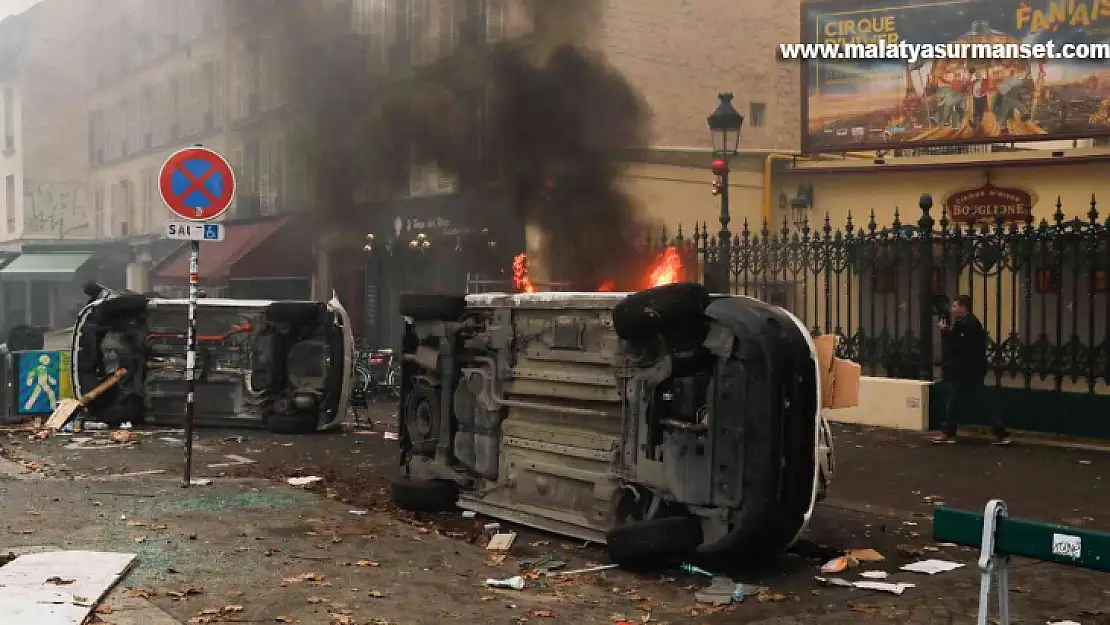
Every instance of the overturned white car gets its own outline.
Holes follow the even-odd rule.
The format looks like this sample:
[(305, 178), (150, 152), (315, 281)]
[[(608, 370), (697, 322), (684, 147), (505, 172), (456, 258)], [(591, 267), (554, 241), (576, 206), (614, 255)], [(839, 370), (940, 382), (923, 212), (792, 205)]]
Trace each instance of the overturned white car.
[(621, 562), (684, 556), (696, 552), (748, 559), (777, 554), (797, 540), (832, 478), (832, 441), (821, 411), (819, 364), (813, 341), (803, 324), (787, 311), (750, 298), (711, 295), (699, 284), (678, 283), (634, 293), (570, 293), (447, 295), (403, 294), (400, 312), (407, 318), (399, 421), (402, 473), (391, 485), (395, 504), (411, 510), (439, 510), (454, 506), (588, 540), (607, 543), (612, 559)]
[[(347, 313), (339, 302), (236, 300), (202, 298), (198, 300), (195, 405), (197, 423), (211, 425), (260, 425), (279, 433), (313, 432), (338, 426), (345, 417), (350, 401), (354, 343)], [(128, 372), (119, 384), (93, 401), (89, 408), (93, 418), (112, 425), (147, 420), (171, 423), (183, 420), (185, 393), (187, 300), (154, 298), (102, 289), (79, 314), (72, 336), (72, 376), (76, 396), (82, 395), (121, 367)]]

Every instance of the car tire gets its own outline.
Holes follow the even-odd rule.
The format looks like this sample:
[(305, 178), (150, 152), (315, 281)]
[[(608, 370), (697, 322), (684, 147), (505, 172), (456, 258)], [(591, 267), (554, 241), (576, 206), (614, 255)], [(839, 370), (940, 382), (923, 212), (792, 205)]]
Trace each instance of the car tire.
[(275, 414), (268, 417), (265, 423), (266, 428), (270, 433), (285, 435), (296, 435), (313, 433), (317, 431), (317, 420), (313, 414), (307, 417), (294, 415)]
[(674, 560), (683, 558), (695, 552), (703, 541), (700, 521), (695, 517), (682, 516), (678, 517), (667, 517), (631, 522), (608, 531), (606, 538), (608, 551), (611, 561), (622, 565), (667, 564)]
[(406, 316), (418, 321), (456, 321), (464, 314), (466, 306), (465, 296), (427, 293), (401, 293), (399, 300), (399, 308), (401, 315)]
[(413, 452), (420, 455), (433, 456), (438, 442), (442, 416), (440, 408), (440, 389), (424, 383), (418, 383), (408, 392), (402, 407), (402, 425), (406, 439), (411, 443)]
[(458, 494), (458, 486), (452, 482), (441, 480), (424, 480), (405, 477), (396, 477), (390, 481), (390, 490), (393, 503), (400, 509), (415, 512), (445, 512), (454, 510), (457, 506)]
[(635, 341), (652, 337), (668, 327), (678, 327), (701, 318), (710, 301), (708, 290), (703, 285), (696, 283), (676, 283), (652, 288), (632, 294), (616, 305), (613, 312), (614, 329), (619, 337), (626, 340)]

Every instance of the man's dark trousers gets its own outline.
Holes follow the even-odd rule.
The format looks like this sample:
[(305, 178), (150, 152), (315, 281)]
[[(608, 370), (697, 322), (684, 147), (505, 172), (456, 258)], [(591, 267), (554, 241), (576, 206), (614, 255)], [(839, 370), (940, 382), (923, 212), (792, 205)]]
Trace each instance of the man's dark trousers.
[(946, 406), (945, 420), (942, 426), (942, 432), (946, 435), (953, 437), (957, 435), (957, 429), (959, 425), (965, 425), (970, 422), (973, 415), (983, 414), (995, 437), (1002, 437), (1006, 435), (1000, 412), (996, 409), (986, 396), (985, 386), (983, 382), (954, 382), (949, 384), (951, 393)]

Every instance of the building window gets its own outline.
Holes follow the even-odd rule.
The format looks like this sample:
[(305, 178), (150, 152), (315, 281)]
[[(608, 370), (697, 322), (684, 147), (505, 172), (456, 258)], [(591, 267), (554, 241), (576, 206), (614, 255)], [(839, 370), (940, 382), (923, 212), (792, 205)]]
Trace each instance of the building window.
[(766, 107), (765, 103), (759, 102), (751, 102), (749, 108), (749, 117), (748, 122), (750, 127), (761, 127), (765, 125), (765, 111)]
[(168, 134), (169, 141), (175, 141), (179, 139), (181, 135), (180, 131), (183, 118), (183, 103), (184, 99), (181, 90), (181, 76), (175, 76), (169, 80), (169, 92), (167, 96)]
[(112, 185), (111, 194), (111, 212), (112, 228), (109, 236), (118, 237), (125, 237), (130, 235), (130, 219), (134, 209), (134, 196), (131, 183), (128, 179), (122, 179), (116, 184)]
[(10, 235), (16, 232), (16, 214), (17, 210), (16, 201), (15, 175), (8, 175), (5, 179), (5, 207), (7, 231)]
[(152, 131), (153, 127), (154, 103), (152, 88), (146, 87), (143, 92), (140, 99), (138, 113), (138, 127), (140, 136), (139, 141), (135, 146), (135, 149), (149, 149), (153, 147), (153, 135)]
[(101, 238), (104, 232), (105, 214), (105, 190), (103, 185), (97, 185), (94, 190), (93, 197), (93, 214), (92, 233), (95, 238)]
[(136, 97), (126, 99), (124, 106), (124, 114), (126, 122), (126, 134), (122, 148), (121, 147), (122, 156), (125, 157), (137, 150), (140, 145), (139, 124), (139, 99)]
[(105, 159), (106, 128), (104, 111), (99, 110), (89, 112), (89, 158), (90, 165), (95, 166), (102, 165)]
[(15, 101), (14, 92), (11, 87), (6, 87), (3, 92), (3, 106), (5, 141), (5, 151), (13, 151), (15, 148)]
[(157, 177), (158, 170), (154, 168), (148, 168), (142, 172), (142, 199), (141, 208), (134, 218), (134, 224), (133, 228), (136, 233), (148, 233), (153, 224), (153, 210), (155, 198), (158, 194), (157, 187), (158, 182)]

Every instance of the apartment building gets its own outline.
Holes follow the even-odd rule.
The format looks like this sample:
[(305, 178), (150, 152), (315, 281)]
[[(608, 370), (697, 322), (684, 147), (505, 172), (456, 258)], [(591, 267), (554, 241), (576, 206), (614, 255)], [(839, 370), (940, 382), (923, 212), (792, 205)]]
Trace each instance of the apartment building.
[(0, 22), (0, 99), (3, 118), (3, 143), (0, 152), (0, 178), (4, 187), (0, 215), (0, 256), (7, 255), (9, 260), (0, 262), (0, 330), (22, 323), (51, 326), (63, 320), (81, 298), (76, 283), (83, 276), (94, 277), (100, 268), (84, 245), (93, 235), (85, 183), (88, 167), (83, 155), (84, 133), (82, 97), (87, 87), (74, 32), (80, 21), (74, 17), (81, 9), (80, 0), (56, 0), (42, 3)]
[[(274, 276), (261, 260), (250, 262), (260, 246), (279, 236), (290, 220), (282, 216), (298, 207), (306, 196), (303, 178), (291, 172), (292, 154), (286, 147), (283, 124), (278, 115), (284, 90), (281, 68), (261, 60), (274, 58), (256, 44), (281, 47), (283, 33), (265, 30), (271, 25), (258, 12), (266, 7), (250, 0), (234, 7), (224, 0), (123, 0), (89, 18), (88, 58), (95, 84), (88, 98), (88, 150), (90, 201), (93, 207), (95, 235), (99, 238), (128, 242), (132, 256), (127, 281), (129, 288), (180, 293), (187, 281), (186, 251), (160, 239), (169, 214), (159, 195), (157, 174), (166, 157), (184, 146), (203, 145), (226, 155), (237, 177), (236, 201), (225, 217), (229, 223), (226, 241), (202, 254), (201, 279), (210, 295), (236, 294), (235, 280), (246, 290), (251, 282)], [(295, 273), (281, 277), (307, 289), (308, 276)]]

